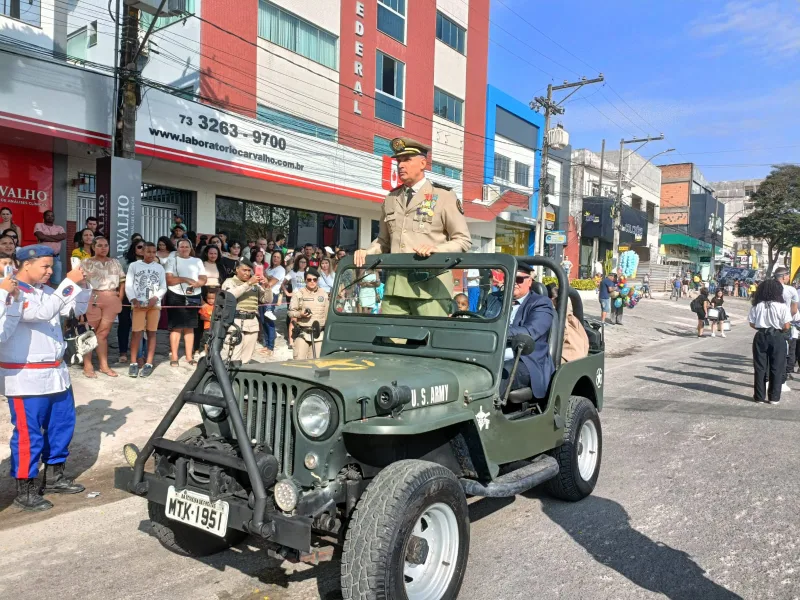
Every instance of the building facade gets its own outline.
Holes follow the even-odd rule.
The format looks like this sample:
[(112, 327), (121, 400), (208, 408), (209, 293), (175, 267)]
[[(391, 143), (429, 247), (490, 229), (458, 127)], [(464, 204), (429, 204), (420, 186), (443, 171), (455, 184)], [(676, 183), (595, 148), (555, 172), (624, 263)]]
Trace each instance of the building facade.
[(685, 269), (704, 271), (705, 277), (713, 251), (716, 261), (724, 259), (723, 223), (725, 222), (725, 204), (716, 200), (713, 186), (705, 178), (697, 166), (692, 163), (682, 163), (660, 166), (661, 174), (661, 252), (664, 263)]
[[(241, 240), (287, 234), (291, 246), (306, 243), (354, 248), (366, 246), (375, 234), (383, 195), (398, 184), (395, 166), (388, 157), (391, 137), (408, 136), (432, 145), (430, 178), (453, 188), (463, 200), (471, 231), (482, 238), (494, 238), (494, 218), (483, 205), (489, 0), (447, 0), (413, 3), (403, 0), (324, 0), (261, 0), (249, 4), (218, 0), (187, 0), (188, 14), (158, 18), (138, 60), (143, 77), (136, 126), (136, 153), (143, 170), (141, 233), (151, 240), (167, 233), (173, 212), (181, 212), (197, 234), (221, 231)], [(104, 0), (80, 0), (69, 5), (57, 0), (41, 0), (24, 15), (0, 14), (0, 68), (7, 82), (0, 91), (0, 164), (16, 165), (0, 173), (0, 188), (23, 187), (28, 179), (47, 200), (16, 209), (27, 233), (42, 211), (52, 206), (59, 222), (76, 231), (97, 208), (95, 160), (108, 154), (115, 125), (117, 28)], [(142, 13), (139, 39), (153, 19)]]
[(483, 186), (483, 205), (487, 218), (496, 217), (495, 251), (518, 255), (533, 254), (541, 161), (544, 120), (543, 116), (533, 111), (525, 104), (492, 86), (488, 86), (487, 91)]
[[(571, 261), (580, 266), (581, 276), (591, 276), (594, 263), (608, 261), (613, 253), (613, 219), (612, 212), (613, 200), (617, 195), (620, 167), (619, 151), (607, 151), (601, 164), (601, 154), (584, 148), (572, 152), (572, 189), (569, 216), (568, 242), (574, 246), (567, 251)], [(625, 151), (622, 162), (622, 206), (620, 218), (621, 228), (619, 250), (633, 250), (639, 255), (641, 263), (656, 262), (658, 258), (659, 218), (661, 203), (661, 175), (658, 168), (636, 153)]]
[[(760, 264), (768, 263), (767, 244), (762, 240), (738, 237), (733, 233), (739, 218), (748, 214), (753, 210), (754, 204), (751, 198), (764, 180), (764, 178), (743, 180), (711, 182), (711, 186), (715, 190), (717, 198), (725, 205), (726, 218), (724, 224), (724, 243), (726, 250), (734, 256), (737, 266), (756, 268)], [(756, 262), (756, 267), (753, 267), (753, 258)]]

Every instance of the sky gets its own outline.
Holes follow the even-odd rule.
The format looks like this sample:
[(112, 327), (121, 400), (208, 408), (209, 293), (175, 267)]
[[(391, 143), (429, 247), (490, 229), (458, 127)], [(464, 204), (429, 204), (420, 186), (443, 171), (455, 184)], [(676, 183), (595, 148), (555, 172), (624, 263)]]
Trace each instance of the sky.
[[(569, 133), (573, 149), (586, 148), (599, 152), (603, 137), (609, 150), (619, 149), (619, 140), (663, 133), (666, 140), (648, 143), (639, 153), (648, 157), (672, 147), (676, 151), (654, 158), (656, 164), (695, 162), (709, 181), (766, 177), (773, 163), (800, 162), (800, 0), (654, 0), (640, 1), (622, 0), (558, 2), (535, 0), (491, 0), (489, 59), (489, 83), (525, 102), (546, 92), (547, 85), (604, 75), (605, 83), (585, 86), (563, 104), (566, 112), (558, 118)], [(555, 99), (562, 99), (568, 92), (555, 92)]]

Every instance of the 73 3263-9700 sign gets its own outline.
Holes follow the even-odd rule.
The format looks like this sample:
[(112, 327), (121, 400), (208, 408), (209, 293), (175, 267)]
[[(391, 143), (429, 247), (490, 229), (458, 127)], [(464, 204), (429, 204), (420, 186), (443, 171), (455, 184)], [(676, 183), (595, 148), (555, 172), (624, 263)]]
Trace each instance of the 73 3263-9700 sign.
[(168, 518), (178, 521), (214, 534), (221, 537), (226, 536), (229, 507), (228, 503), (220, 500), (212, 503), (209, 496), (188, 490), (175, 491), (174, 486), (170, 486), (168, 492), (165, 513)]

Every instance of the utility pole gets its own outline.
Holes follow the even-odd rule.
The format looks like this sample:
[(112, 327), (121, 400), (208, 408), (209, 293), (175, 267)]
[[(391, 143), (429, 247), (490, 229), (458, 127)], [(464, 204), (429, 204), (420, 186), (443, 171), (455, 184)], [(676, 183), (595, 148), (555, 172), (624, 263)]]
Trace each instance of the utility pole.
[[(605, 139), (603, 139), (601, 143), (600, 165), (599, 176), (598, 194), (601, 198), (603, 195), (603, 185), (604, 169)], [(594, 276), (594, 269), (598, 258), (599, 246), (599, 238), (595, 237), (592, 241), (592, 255), (591, 260), (592, 270), (591, 275)]]
[(718, 200), (714, 198), (715, 207), (711, 234), (712, 240), (711, 239), (712, 249), (710, 261), (710, 268), (709, 279), (713, 277), (715, 273), (716, 240), (716, 233), (718, 214)]
[(139, 13), (138, 9), (130, 5), (125, 5), (122, 29), (122, 40), (120, 46), (119, 70), (121, 81), (119, 90), (117, 114), (113, 153), (116, 156), (131, 159), (135, 158), (135, 128), (137, 104), (137, 72), (135, 60), (137, 56)]
[(618, 166), (617, 191), (615, 200), (613, 205), (614, 229), (613, 233), (612, 260), (614, 269), (618, 269), (619, 257), (619, 241), (621, 225), (621, 215), (623, 203), (622, 183), (623, 159), (624, 145), (638, 143), (641, 145), (631, 152), (634, 153), (646, 144), (652, 141), (664, 140), (664, 135), (662, 134), (657, 137), (637, 138), (629, 140), (621, 139)]
[[(547, 90), (547, 97), (537, 97), (529, 103), (530, 108), (537, 111), (544, 109), (545, 120), (540, 181), (537, 202), (537, 221), (535, 233), (535, 254), (542, 257), (544, 253), (544, 233), (546, 228), (544, 210), (545, 204), (544, 200), (549, 192), (547, 181), (547, 167), (549, 147), (547, 136), (550, 129), (550, 119), (553, 114), (563, 114), (566, 110), (560, 105), (585, 85), (603, 82), (604, 78), (601, 72), (597, 78), (588, 80), (584, 77), (579, 81), (573, 82), (564, 81), (562, 85), (555, 86), (549, 84)], [(575, 88), (559, 102), (553, 102), (552, 92), (571, 88)], [(542, 267), (537, 267), (537, 277), (541, 281), (542, 273)]]

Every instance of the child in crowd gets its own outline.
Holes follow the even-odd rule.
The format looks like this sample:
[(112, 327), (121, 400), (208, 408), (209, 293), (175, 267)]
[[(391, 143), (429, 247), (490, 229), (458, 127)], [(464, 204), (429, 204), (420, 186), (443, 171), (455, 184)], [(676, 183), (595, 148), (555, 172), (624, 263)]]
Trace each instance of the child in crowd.
[(202, 355), (208, 354), (208, 343), (210, 339), (210, 335), (211, 319), (216, 298), (216, 288), (204, 288), (203, 297), (203, 304), (199, 312), (199, 317), (203, 325), (203, 335), (200, 344)]

